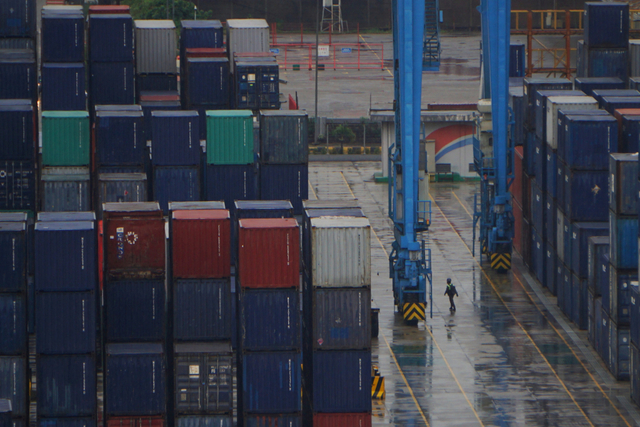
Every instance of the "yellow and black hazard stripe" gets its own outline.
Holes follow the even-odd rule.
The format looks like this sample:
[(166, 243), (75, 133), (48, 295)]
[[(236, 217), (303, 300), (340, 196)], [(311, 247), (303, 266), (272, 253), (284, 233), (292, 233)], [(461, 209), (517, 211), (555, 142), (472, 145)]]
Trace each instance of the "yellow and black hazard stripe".
[(511, 253), (494, 253), (490, 255), (491, 263), (491, 268), (498, 271), (506, 271), (511, 269)]
[(372, 395), (372, 399), (385, 399), (385, 386), (384, 377), (381, 376), (378, 368), (374, 366), (373, 368), (374, 372), (372, 378), (372, 387), (371, 391)]
[(414, 302), (412, 303), (404, 303), (403, 308), (403, 317), (405, 321), (417, 321), (426, 319), (425, 313), (426, 303), (418, 303)]

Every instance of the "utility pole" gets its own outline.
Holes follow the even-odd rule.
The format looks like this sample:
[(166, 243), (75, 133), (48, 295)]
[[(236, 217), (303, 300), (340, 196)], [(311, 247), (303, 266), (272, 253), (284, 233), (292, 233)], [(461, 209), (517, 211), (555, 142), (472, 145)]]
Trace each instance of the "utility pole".
[[(314, 142), (317, 146), (318, 128), (319, 123), (318, 116), (318, 82), (319, 42), (319, 36), (320, 16), (319, 12), (320, 4), (320, 0), (316, 0), (316, 45), (315, 68), (315, 107)], [(328, 142), (328, 135), (327, 140)]]

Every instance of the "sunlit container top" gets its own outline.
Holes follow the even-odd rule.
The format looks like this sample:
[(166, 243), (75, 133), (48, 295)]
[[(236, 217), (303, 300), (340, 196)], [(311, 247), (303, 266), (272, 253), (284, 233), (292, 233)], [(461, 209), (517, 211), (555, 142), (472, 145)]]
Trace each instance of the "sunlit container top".
[(90, 5), (89, 8), (89, 15), (100, 14), (128, 14), (130, 11), (130, 5)]
[(86, 221), (95, 221), (96, 217), (95, 212), (89, 211), (84, 212), (38, 212), (37, 217), (37, 222), (63, 222)]
[(136, 36), (136, 70), (137, 74), (160, 73), (177, 74), (177, 69), (176, 59), (177, 51), (177, 37), (175, 23), (171, 20), (135, 20)]
[(236, 210), (291, 210), (293, 205), (287, 200), (239, 200), (234, 203)]
[(213, 210), (226, 209), (225, 205), (223, 201), (203, 201), (199, 202), (169, 202), (169, 211), (180, 210)]
[(111, 213), (153, 213), (157, 214), (161, 212), (160, 207), (158, 202), (146, 202), (124, 203), (118, 203), (115, 202), (111, 203), (103, 203), (103, 211)]
[(117, 111), (121, 112), (132, 111), (142, 111), (141, 105), (135, 104), (130, 105), (95, 105), (94, 110), (96, 113), (102, 111)]
[(0, 222), (24, 222), (28, 219), (28, 214), (25, 212), (0, 212)]
[(303, 201), (303, 205), (305, 209), (326, 209), (349, 208), (359, 208), (361, 207), (358, 199), (347, 199), (327, 200), (323, 200), (317, 199), (315, 200), (307, 200)]
[(212, 110), (206, 112), (207, 118), (207, 163), (220, 165), (225, 164), (252, 164), (254, 161), (254, 145), (252, 112), (249, 110), (222, 110), (216, 111)]
[(371, 286), (371, 254), (370, 235), (371, 229), (369, 220), (365, 218), (337, 217), (322, 217), (311, 219), (311, 278), (313, 287), (354, 287)]

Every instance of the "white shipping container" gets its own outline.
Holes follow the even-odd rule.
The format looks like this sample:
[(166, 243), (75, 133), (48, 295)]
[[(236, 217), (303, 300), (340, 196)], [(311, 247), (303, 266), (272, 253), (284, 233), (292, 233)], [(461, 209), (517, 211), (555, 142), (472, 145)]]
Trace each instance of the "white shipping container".
[(368, 218), (340, 217), (321, 217), (311, 219), (311, 278), (313, 287), (343, 288), (348, 287), (362, 287), (371, 285), (371, 228)]
[(174, 22), (170, 20), (136, 20), (135, 25), (136, 47), (136, 74), (143, 74), (161, 73), (166, 74), (177, 74), (177, 66), (176, 62), (177, 48), (177, 37), (176, 28)]
[(547, 121), (546, 126), (546, 141), (553, 149), (557, 149), (558, 119), (558, 111), (598, 109), (598, 103), (593, 97), (587, 96), (549, 96), (546, 101), (546, 117)]
[(629, 40), (629, 64), (630, 72), (629, 77), (636, 77), (640, 76), (640, 40)]
[(269, 26), (266, 20), (262, 19), (229, 19), (227, 22), (227, 49), (229, 53), (231, 71), (233, 72), (234, 62), (234, 55), (237, 53), (252, 53), (261, 52), (259, 53), (269, 52), (270, 46), (270, 41)]

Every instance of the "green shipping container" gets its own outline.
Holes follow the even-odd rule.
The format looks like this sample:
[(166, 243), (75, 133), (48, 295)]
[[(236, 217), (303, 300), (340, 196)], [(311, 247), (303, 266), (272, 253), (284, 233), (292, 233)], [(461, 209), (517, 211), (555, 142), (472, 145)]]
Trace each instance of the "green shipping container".
[(207, 111), (207, 163), (215, 165), (237, 165), (250, 164), (254, 163), (254, 150), (253, 119), (251, 110), (218, 110), (214, 111)]
[(90, 133), (89, 114), (85, 111), (47, 111), (42, 113), (42, 160), (44, 166), (88, 166), (90, 162)]

